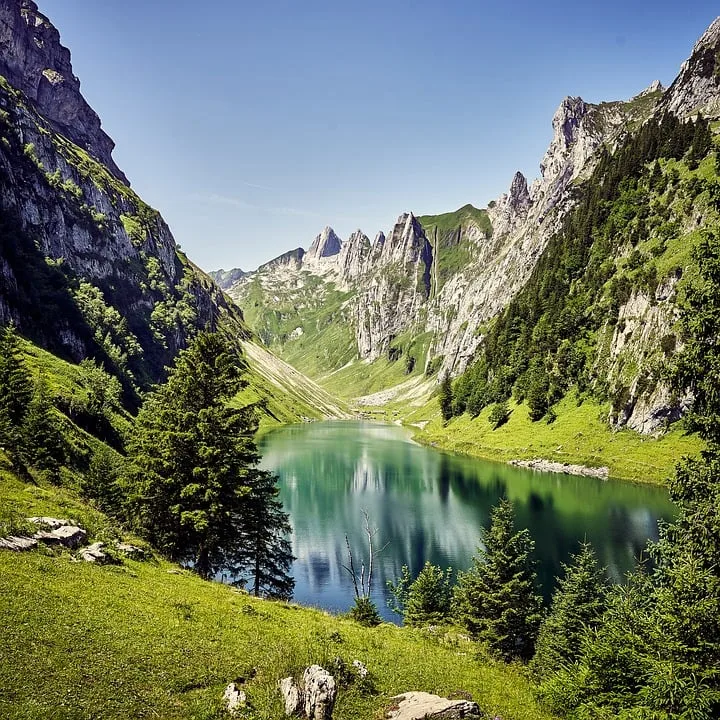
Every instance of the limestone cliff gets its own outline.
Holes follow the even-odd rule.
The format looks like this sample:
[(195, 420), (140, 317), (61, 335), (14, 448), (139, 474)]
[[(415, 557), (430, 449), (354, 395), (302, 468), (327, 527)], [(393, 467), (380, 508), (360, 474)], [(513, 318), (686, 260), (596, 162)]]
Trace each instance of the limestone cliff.
[(59, 354), (78, 360), (91, 355), (119, 374), (129, 387), (140, 388), (159, 378), (176, 353), (199, 328), (216, 325), (225, 316), (239, 334), (247, 336), (240, 313), (213, 282), (179, 251), (164, 220), (132, 191), (111, 157), (113, 142), (101, 129), (98, 117), (81, 96), (77, 78), (73, 75), (69, 51), (60, 44), (59, 33), (30, 0), (1, 0), (0, 9), (0, 222), (3, 231), (0, 247), (0, 323), (15, 322), (23, 333)]

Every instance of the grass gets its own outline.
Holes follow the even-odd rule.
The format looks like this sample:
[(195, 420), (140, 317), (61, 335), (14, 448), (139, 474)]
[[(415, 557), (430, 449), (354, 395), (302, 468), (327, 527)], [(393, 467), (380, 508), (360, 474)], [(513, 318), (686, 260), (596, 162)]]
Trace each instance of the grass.
[[(338, 720), (380, 717), (395, 694), (412, 689), (442, 694), (469, 693), (491, 717), (499, 713), (505, 720), (549, 720), (535, 701), (520, 668), (503, 665), (477, 654), (477, 646), (456, 633), (405, 629), (386, 624), (369, 630), (351, 621), (291, 604), (258, 600), (222, 584), (207, 582), (160, 559), (143, 562), (126, 560), (122, 566), (99, 566), (73, 562), (69, 553), (44, 551), (18, 554), (0, 550), (0, 621), (4, 630), (0, 652), (0, 715), (4, 720), (156, 718), (202, 720), (222, 717), (220, 698), (227, 683), (244, 678), (252, 718), (280, 718), (283, 714), (276, 682), (314, 662), (328, 667), (338, 656), (348, 664), (357, 658), (368, 666), (374, 691), (354, 683), (340, 689), (334, 717)], [(87, 523), (95, 538), (107, 522), (60, 488), (26, 485), (7, 471), (0, 472), (0, 507), (22, 514), (61, 515)]]
[(424, 408), (404, 415), (406, 422), (415, 423), (430, 419), (429, 423), (416, 436), (417, 441), (468, 455), (502, 461), (537, 458), (596, 467), (608, 466), (611, 478), (645, 483), (662, 484), (672, 475), (675, 465), (682, 456), (698, 454), (702, 445), (696, 437), (687, 435), (677, 426), (660, 438), (649, 437), (629, 430), (614, 431), (604, 422), (610, 408), (589, 400), (578, 406), (575, 397), (571, 395), (562, 400), (556, 408), (557, 418), (551, 425), (544, 421), (533, 422), (529, 420), (527, 406), (510, 404), (512, 413), (508, 422), (494, 431), (488, 420), (490, 408), (486, 409), (475, 419), (466, 414), (445, 425), (442, 421), (435, 398)]

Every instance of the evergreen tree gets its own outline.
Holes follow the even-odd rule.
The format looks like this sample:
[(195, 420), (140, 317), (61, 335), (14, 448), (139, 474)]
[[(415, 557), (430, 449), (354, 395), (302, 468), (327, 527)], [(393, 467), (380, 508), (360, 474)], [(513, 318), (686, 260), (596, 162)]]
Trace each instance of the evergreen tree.
[(288, 574), (294, 559), (288, 537), (291, 531), (287, 516), (278, 497), (278, 490), (275, 476), (266, 471), (257, 471), (252, 484), (252, 490), (247, 499), (247, 507), (243, 520), (243, 552), (240, 563), (246, 567), (245, 573), (250, 579), (248, 583), (254, 595), (283, 599), (292, 597), (294, 586), (294, 579)]
[(19, 337), (13, 325), (0, 328), (0, 444), (15, 462), (22, 458), (23, 443), (22, 427), (33, 393), (32, 379), (23, 360)]
[(511, 502), (504, 498), (492, 512), (490, 529), (483, 532), (482, 545), (473, 559), (473, 568), (460, 574), (454, 590), (455, 614), (473, 635), (507, 660), (517, 658), (528, 660), (532, 656), (541, 618), (542, 601), (537, 591), (535, 562), (532, 558), (534, 544), (527, 530), (514, 532), (514, 510)]
[(720, 278), (720, 241), (715, 233), (706, 233), (694, 252), (699, 274), (688, 289), (682, 322), (686, 344), (680, 356), (675, 379), (678, 391), (692, 391), (695, 400), (690, 420), (707, 446), (699, 458), (682, 461), (670, 486), (670, 496), (679, 508), (675, 522), (662, 529), (660, 542), (651, 548), (656, 568), (647, 578), (637, 573), (627, 590), (614, 590), (598, 630), (593, 633), (576, 668), (559, 680), (554, 702), (582, 717), (607, 717), (622, 709), (626, 717), (650, 717), (665, 720), (677, 719), (710, 720), (720, 717), (720, 534), (720, 396), (717, 391), (720, 369), (717, 339), (720, 335), (720, 294), (717, 289)]
[(440, 386), (440, 406), (443, 419), (446, 422), (450, 420), (453, 416), (453, 396), (451, 380), (447, 372), (444, 376)]
[(122, 461), (120, 455), (101, 443), (93, 453), (88, 470), (81, 479), (80, 488), (82, 495), (95, 503), (100, 510), (116, 517), (123, 517), (123, 492), (119, 482), (122, 471)]
[(233, 408), (227, 403), (244, 384), (241, 360), (220, 334), (206, 332), (198, 335), (189, 348), (179, 354), (165, 384), (156, 389), (146, 400), (138, 416), (135, 435), (129, 447), (132, 461), (129, 481), (135, 492), (131, 505), (135, 521), (143, 534), (157, 547), (175, 560), (189, 562), (202, 577), (208, 578), (223, 567), (253, 575), (255, 590), (287, 595), (293, 584), (285, 572), (291, 560), (289, 546), (280, 539), (288, 529), (287, 518), (277, 502), (273, 478), (256, 467), (259, 459), (254, 440), (257, 424), (253, 408)]
[(408, 566), (403, 566), (400, 579), (395, 583), (388, 581), (388, 587), (394, 598), (395, 602), (391, 607), (402, 615), (404, 624), (408, 626), (417, 626), (440, 623), (446, 620), (451, 613), (452, 589), (451, 581), (452, 571), (449, 567), (445, 572), (438, 566), (434, 566), (428, 560), (414, 581), (410, 577)]
[(65, 458), (65, 447), (56, 412), (50, 400), (46, 383), (41, 376), (36, 385), (34, 392), (23, 421), (22, 434), (23, 438), (22, 451), (23, 460), (27, 465), (48, 472), (52, 481), (57, 481), (59, 470)]
[(597, 626), (606, 604), (607, 581), (604, 568), (600, 567), (594, 551), (588, 543), (583, 543), (578, 554), (574, 555), (570, 565), (563, 565), (565, 576), (559, 580), (553, 597), (549, 613), (540, 627), (535, 654), (529, 666), (536, 681), (542, 681), (569, 665), (573, 664), (580, 658), (583, 638), (587, 632)]

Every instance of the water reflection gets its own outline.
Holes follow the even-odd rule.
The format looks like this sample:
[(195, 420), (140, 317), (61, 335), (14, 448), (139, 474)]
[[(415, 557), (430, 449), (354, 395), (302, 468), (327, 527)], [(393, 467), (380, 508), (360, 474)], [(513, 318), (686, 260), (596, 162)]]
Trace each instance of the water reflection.
[(295, 597), (299, 602), (334, 610), (346, 610), (352, 603), (352, 581), (342, 566), (347, 563), (346, 533), (358, 561), (366, 551), (362, 510), (368, 511), (372, 525), (379, 528), (378, 542), (390, 544), (376, 561), (374, 598), (385, 618), (393, 617), (386, 606), (385, 580), (397, 578), (404, 563), (416, 574), (426, 559), (445, 568), (466, 569), (479, 542), (481, 527), (488, 524), (490, 508), (504, 495), (514, 500), (519, 526), (528, 528), (535, 539), (540, 578), (546, 598), (551, 593), (555, 576), (582, 539), (590, 539), (613, 579), (620, 582), (650, 538), (657, 538), (657, 519), (671, 517), (672, 507), (664, 490), (593, 479), (544, 474), (444, 453), (413, 444), (404, 430), (394, 426), (357, 422), (330, 422), (283, 427), (262, 439), (263, 466), (279, 474), (282, 500), (290, 514), (293, 533)]

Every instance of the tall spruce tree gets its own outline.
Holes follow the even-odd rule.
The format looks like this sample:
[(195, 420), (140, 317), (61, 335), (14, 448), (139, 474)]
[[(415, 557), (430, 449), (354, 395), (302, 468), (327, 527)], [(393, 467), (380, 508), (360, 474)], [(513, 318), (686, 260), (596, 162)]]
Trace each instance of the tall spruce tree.
[(33, 385), (31, 376), (24, 363), (19, 337), (13, 325), (0, 328), (0, 445), (14, 461), (20, 461), (23, 456), (23, 425), (33, 394)]
[(514, 533), (514, 510), (511, 502), (504, 498), (492, 511), (490, 528), (482, 533), (482, 545), (474, 557), (472, 569), (460, 574), (454, 590), (454, 604), (457, 617), (475, 637), (487, 644), (489, 648), (507, 660), (516, 658), (529, 660), (532, 656), (542, 615), (542, 602), (537, 590), (535, 564), (532, 555), (535, 545), (526, 529)]
[(254, 439), (257, 423), (253, 408), (236, 409), (227, 402), (246, 384), (242, 377), (243, 364), (238, 355), (219, 333), (204, 332), (198, 335), (189, 348), (179, 354), (165, 384), (157, 388), (146, 400), (138, 417), (135, 436), (130, 444), (131, 466), (129, 482), (135, 492), (130, 509), (140, 530), (153, 544), (173, 559), (191, 563), (196, 572), (207, 579), (223, 568), (233, 568), (244, 580), (251, 574), (255, 591), (286, 596), (292, 591), (292, 581), (286, 573), (292, 558), (288, 544), (283, 538), (288, 529), (287, 517), (276, 498), (275, 478), (257, 468), (259, 458)]
[(440, 385), (439, 397), (441, 413), (444, 421), (446, 422), (453, 417), (453, 393), (451, 380), (449, 374), (446, 373), (443, 378)]
[(23, 438), (22, 449), (22, 456), (26, 464), (48, 473), (49, 479), (55, 482), (59, 480), (59, 470), (65, 458), (65, 446), (55, 410), (51, 401), (47, 384), (44, 378), (40, 377), (36, 383), (32, 397), (23, 420), (22, 433)]
[(559, 579), (557, 588), (553, 596), (550, 611), (540, 627), (535, 654), (530, 664), (530, 669), (535, 680), (540, 682), (563, 668), (576, 662), (581, 654), (583, 640), (587, 632), (596, 627), (605, 609), (608, 584), (604, 569), (600, 565), (592, 546), (588, 543), (582, 543), (578, 553), (573, 556), (569, 565), (564, 565), (564, 577)]

